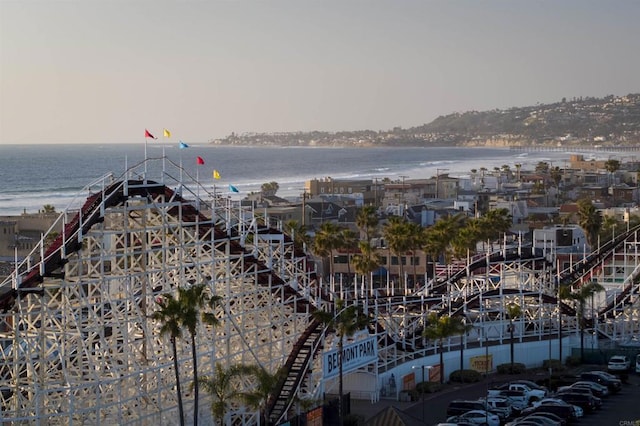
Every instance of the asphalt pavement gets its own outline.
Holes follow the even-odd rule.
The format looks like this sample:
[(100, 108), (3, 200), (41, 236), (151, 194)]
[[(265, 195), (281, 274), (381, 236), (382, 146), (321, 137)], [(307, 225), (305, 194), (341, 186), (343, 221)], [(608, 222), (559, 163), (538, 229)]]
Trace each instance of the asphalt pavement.
[[(446, 410), (450, 401), (457, 399), (474, 400), (485, 396), (489, 385), (493, 382), (508, 381), (509, 379), (526, 378), (518, 376), (499, 376), (491, 375), (479, 383), (459, 385), (455, 384), (446, 384), (443, 390), (436, 393), (424, 395), (424, 401), (406, 402), (384, 399), (373, 404), (369, 401), (355, 400), (351, 401), (351, 412), (363, 416), (366, 421), (389, 406), (394, 406), (417, 419), (422, 419), (425, 426), (429, 426), (446, 421)], [(582, 426), (640, 426), (640, 375), (632, 373), (619, 394), (611, 396), (603, 401), (602, 409), (592, 414), (587, 414), (575, 424)], [(535, 375), (528, 378), (536, 379)]]

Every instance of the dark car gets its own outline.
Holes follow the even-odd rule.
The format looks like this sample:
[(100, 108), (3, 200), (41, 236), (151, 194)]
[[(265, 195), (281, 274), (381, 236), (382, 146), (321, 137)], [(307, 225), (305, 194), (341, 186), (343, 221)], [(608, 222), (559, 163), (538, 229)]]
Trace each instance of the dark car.
[(572, 405), (566, 404), (544, 404), (536, 407), (530, 407), (522, 411), (523, 416), (529, 415), (535, 413), (545, 412), (549, 412), (555, 414), (568, 422), (576, 421), (576, 413)]
[(454, 400), (449, 403), (446, 413), (447, 417), (456, 416), (474, 410), (486, 410), (487, 407), (485, 401), (459, 400)]
[(586, 412), (592, 412), (596, 410), (601, 404), (601, 400), (597, 399), (592, 395), (573, 392), (575, 393), (561, 393), (556, 396), (556, 398), (560, 399), (570, 404), (579, 406)]
[(581, 380), (585, 380), (595, 382), (603, 385), (607, 387), (611, 393), (616, 393), (620, 392), (622, 386), (622, 382), (618, 379), (604, 372), (598, 371), (592, 371), (588, 372), (583, 372), (580, 376)]

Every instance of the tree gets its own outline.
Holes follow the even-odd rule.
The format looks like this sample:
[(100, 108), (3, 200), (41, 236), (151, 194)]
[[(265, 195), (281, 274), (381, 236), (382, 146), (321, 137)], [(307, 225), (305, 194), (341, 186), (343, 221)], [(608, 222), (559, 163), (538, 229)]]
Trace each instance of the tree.
[(309, 244), (311, 239), (310, 238), (305, 225), (301, 225), (298, 221), (294, 220), (289, 220), (284, 223), (284, 231), (293, 238), (294, 245), (297, 250), (302, 250), (304, 246)]
[[(354, 267), (356, 273), (370, 278), (370, 274), (379, 267), (378, 257), (375, 249), (368, 241), (360, 241), (359, 244), (360, 253), (353, 256), (352, 260)], [(374, 283), (370, 283), (372, 287)]]
[(339, 234), (341, 230), (341, 227), (332, 222), (323, 222), (315, 236), (313, 244), (313, 250), (318, 256), (325, 257), (329, 257), (330, 265), (330, 275), (333, 279), (333, 251), (339, 247), (340, 240), (339, 239)]
[(358, 247), (358, 240), (356, 232), (348, 228), (341, 228), (338, 237), (338, 242), (337, 244), (339, 249), (346, 251), (347, 257), (347, 274), (350, 278), (351, 274), (351, 253), (355, 251)]
[(597, 237), (602, 226), (602, 217), (600, 213), (593, 204), (590, 199), (585, 198), (579, 200), (577, 203), (578, 211), (579, 225), (582, 227), (586, 234), (587, 240), (592, 249), (597, 241)]
[(514, 359), (514, 327), (513, 320), (521, 316), (522, 315), (522, 311), (520, 306), (514, 303), (510, 303), (506, 308), (506, 313), (508, 317), (509, 321), (508, 331), (510, 332), (510, 358), (511, 370), (513, 373)]
[(577, 317), (580, 330), (580, 344), (581, 362), (584, 363), (584, 330), (586, 326), (586, 322), (584, 316), (585, 312), (586, 301), (591, 298), (597, 293), (606, 290), (603, 286), (597, 282), (591, 281), (581, 286), (578, 290), (574, 291), (568, 286), (562, 286), (560, 289), (560, 298), (573, 300), (575, 304)]
[(363, 329), (369, 325), (371, 321), (370, 317), (363, 312), (362, 306), (351, 305), (345, 307), (344, 300), (337, 300), (335, 307), (337, 313), (328, 312), (319, 310), (313, 312), (313, 318), (324, 324), (330, 329), (334, 329), (337, 337), (339, 374), (339, 399), (338, 408), (340, 424), (342, 424), (344, 413), (342, 401), (343, 397), (343, 362), (342, 358), (343, 354), (344, 340), (347, 337), (351, 337), (358, 331)]
[(379, 222), (376, 211), (374, 206), (366, 206), (359, 210), (356, 216), (356, 225), (363, 233), (364, 231), (366, 241), (370, 242), (372, 238), (373, 238)]
[(55, 206), (54, 206), (50, 204), (46, 204), (44, 205), (43, 206), (43, 212), (46, 213), (55, 213), (56, 211)]
[(440, 317), (435, 313), (431, 313), (428, 318), (427, 323), (428, 324), (423, 331), (423, 336), (429, 339), (437, 341), (441, 369), (440, 374), (440, 384), (444, 383), (444, 375), (445, 377), (443, 354), (443, 344), (444, 340), (452, 336), (466, 334), (467, 328), (461, 317), (453, 317), (448, 315), (444, 315)]
[(178, 401), (178, 406), (180, 421), (180, 425), (184, 426), (184, 412), (182, 399), (180, 378), (177, 351), (177, 346), (176, 339), (181, 337), (181, 328), (182, 306), (179, 300), (168, 293), (159, 297), (156, 301), (160, 308), (151, 315), (151, 319), (161, 322), (160, 336), (169, 336), (172, 348), (174, 369), (176, 382), (176, 389)]
[(199, 389), (196, 338), (197, 328), (200, 321), (212, 326), (219, 326), (219, 320), (213, 311), (221, 299), (221, 297), (216, 295), (209, 295), (208, 290), (205, 284), (198, 284), (187, 288), (182, 287), (178, 289), (179, 299), (181, 306), (181, 314), (179, 318), (180, 324), (190, 332), (191, 340), (193, 371), (194, 407), (194, 418), (193, 425), (197, 426), (198, 422)]
[(405, 284), (403, 255), (404, 256), (407, 251), (409, 251), (412, 245), (412, 239), (411, 230), (406, 220), (397, 216), (392, 216), (382, 230), (388, 245), (390, 252), (398, 258), (399, 268), (400, 266), (399, 281), (401, 287)]
[(272, 182), (264, 183), (261, 186), (261, 193), (265, 196), (275, 196), (279, 188), (279, 184), (277, 182), (273, 181)]
[(265, 410), (267, 401), (272, 394), (283, 374), (283, 370), (280, 370), (274, 374), (270, 373), (260, 365), (253, 365), (246, 368), (246, 372), (250, 373), (255, 381), (255, 384), (251, 390), (240, 393), (240, 398), (250, 407), (254, 409), (259, 409), (260, 415), (260, 424), (267, 424), (265, 416)]
[(220, 422), (220, 426), (224, 426), (224, 417), (232, 402), (243, 400), (243, 395), (239, 388), (239, 377), (253, 373), (250, 367), (242, 365), (235, 365), (225, 369), (220, 363), (216, 363), (215, 368), (214, 376), (203, 376), (199, 379), (199, 383), (206, 392), (212, 396), (211, 409), (213, 416)]

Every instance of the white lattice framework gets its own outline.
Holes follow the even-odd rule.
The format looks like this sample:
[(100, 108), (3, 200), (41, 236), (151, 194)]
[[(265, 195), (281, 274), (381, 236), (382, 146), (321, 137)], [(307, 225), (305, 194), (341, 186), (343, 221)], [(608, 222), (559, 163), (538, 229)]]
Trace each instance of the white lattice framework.
[[(177, 287), (206, 283), (213, 293), (222, 297), (219, 328), (199, 327), (197, 343), (199, 375), (210, 374), (215, 365), (257, 364), (274, 373), (282, 365), (297, 337), (308, 326), (310, 305), (294, 288), (308, 288), (309, 274), (305, 256), (296, 256), (292, 242), (276, 230), (266, 229), (253, 219), (253, 213), (224, 197), (197, 200), (193, 193), (189, 202), (177, 194), (190, 192), (180, 181), (174, 191), (145, 179), (134, 182), (124, 179), (102, 183), (92, 190), (102, 193), (102, 202), (90, 209), (100, 215), (86, 230), (89, 219), (80, 217), (80, 230), (72, 235), (62, 235), (64, 242), (77, 241), (78, 250), (70, 251), (67, 244), (62, 244), (60, 264), (53, 270), (40, 261), (44, 252), (36, 253), (18, 269), (22, 272), (1, 288), (6, 310), (0, 312), (0, 337), (4, 349), (0, 360), (2, 379), (0, 402), (3, 419), (18, 424), (177, 424), (177, 404), (171, 348), (167, 337), (160, 336), (158, 323), (150, 319), (158, 295), (174, 292)], [(190, 388), (192, 368), (189, 340), (186, 335), (177, 343), (187, 419), (193, 406)], [(235, 424), (257, 424), (256, 413), (243, 406), (227, 419)], [(200, 415), (202, 424), (212, 424), (207, 396), (201, 393)], [(23, 286), (34, 269), (44, 276), (37, 285)], [(118, 192), (119, 200), (106, 202), (110, 191)], [(63, 216), (69, 221), (74, 212), (68, 210)]]

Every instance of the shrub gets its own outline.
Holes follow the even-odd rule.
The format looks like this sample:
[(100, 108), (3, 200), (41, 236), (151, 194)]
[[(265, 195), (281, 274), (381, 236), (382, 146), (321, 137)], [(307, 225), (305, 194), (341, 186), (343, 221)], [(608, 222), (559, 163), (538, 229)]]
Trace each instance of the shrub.
[(513, 365), (510, 363), (504, 363), (506, 364), (501, 364), (497, 366), (497, 373), (500, 374), (521, 374), (525, 372), (526, 371), (526, 367), (524, 364), (520, 363), (514, 363)]
[(577, 366), (581, 364), (581, 360), (579, 356), (567, 356), (565, 364), (568, 366)]
[(543, 369), (547, 370), (551, 367), (553, 371), (563, 371), (565, 370), (565, 366), (561, 363), (561, 360), (557, 359), (547, 359), (543, 361), (543, 366), (542, 364)]
[(433, 393), (437, 392), (441, 390), (443, 386), (440, 383), (436, 382), (420, 382), (422, 383), (418, 383), (416, 387), (416, 391), (421, 394), (422, 393)]
[(472, 383), (480, 381), (482, 377), (481, 373), (475, 370), (466, 369), (464, 370), (459, 370), (453, 371), (450, 375), (450, 381), (454, 382), (465, 383)]

